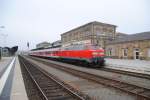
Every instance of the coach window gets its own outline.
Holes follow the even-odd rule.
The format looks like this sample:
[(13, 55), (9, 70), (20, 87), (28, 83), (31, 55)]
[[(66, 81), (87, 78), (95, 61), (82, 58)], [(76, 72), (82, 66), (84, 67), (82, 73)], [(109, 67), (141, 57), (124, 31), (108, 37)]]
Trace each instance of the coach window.
[(49, 51), (48, 54), (51, 54), (51, 51)]
[(48, 51), (46, 51), (45, 54), (48, 54)]

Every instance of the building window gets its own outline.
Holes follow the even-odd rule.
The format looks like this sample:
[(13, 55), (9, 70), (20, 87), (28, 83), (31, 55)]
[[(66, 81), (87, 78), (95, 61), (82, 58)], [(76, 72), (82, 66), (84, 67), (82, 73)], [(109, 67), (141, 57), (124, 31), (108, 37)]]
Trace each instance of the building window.
[(123, 57), (127, 57), (128, 55), (128, 49), (123, 49)]
[(112, 56), (112, 49), (111, 47), (108, 51), (108, 56)]
[(141, 51), (137, 48), (135, 48), (134, 51), (134, 59), (139, 59), (140, 57), (140, 52), (138, 51)]

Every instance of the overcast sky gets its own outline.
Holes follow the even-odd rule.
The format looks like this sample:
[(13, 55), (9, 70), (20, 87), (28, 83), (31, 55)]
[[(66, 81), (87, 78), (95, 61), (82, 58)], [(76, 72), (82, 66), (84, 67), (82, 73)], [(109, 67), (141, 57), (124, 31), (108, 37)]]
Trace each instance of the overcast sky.
[[(130, 34), (142, 32), (146, 31), (150, 31), (150, 0), (0, 0), (0, 26), (5, 26), (5, 28), (0, 28), (0, 46), (11, 46), (18, 45), (20, 50), (25, 49), (23, 50), (28, 49), (26, 45), (29, 40), (30, 46), (30, 48), (35, 48), (35, 45), (40, 42), (45, 41), (52, 42), (58, 40), (60, 40), (60, 34), (61, 34), (74, 28), (92, 21), (97, 21), (112, 24), (117, 25), (117, 31)], [(1, 35), (3, 34), (7, 34), (6, 41), (4, 41), (4, 36)]]

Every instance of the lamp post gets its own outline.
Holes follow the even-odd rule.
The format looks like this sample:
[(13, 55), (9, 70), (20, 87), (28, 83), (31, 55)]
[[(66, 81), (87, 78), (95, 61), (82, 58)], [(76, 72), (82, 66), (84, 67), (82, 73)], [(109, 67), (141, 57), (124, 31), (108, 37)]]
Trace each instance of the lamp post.
[[(0, 59), (1, 61), (2, 52), (2, 48), (0, 44)], [(0, 26), (0, 28), (4, 28), (4, 26)]]
[[(2, 44), (0, 44), (0, 60), (2, 55), (3, 50), (2, 50), (3, 49), (2, 46), (4, 47), (6, 42), (6, 39), (8, 35), (7, 34), (0, 33), (0, 35), (2, 38), (1, 40), (4, 40), (1, 42)], [(0, 26), (0, 31), (1, 31), (1, 29), (4, 29), (5, 28), (5, 26)], [(4, 44), (2, 45), (2, 44)], [(3, 43), (2, 42), (3, 42)]]
[(4, 34), (2, 33), (0, 34), (3, 38), (3, 47), (7, 46), (6, 45), (6, 39), (8, 35), (9, 34)]
[[(5, 39), (6, 35), (0, 32), (0, 36), (3, 38), (4, 37)], [(0, 26), (0, 31), (2, 31), (1, 29), (4, 29), (5, 27), (4, 26)], [(1, 44), (1, 47), (4, 46)], [(3, 40), (3, 39), (0, 39)], [(1, 42), (2, 43), (2, 42)]]
[[(2, 38), (3, 42), (3, 47), (7, 46), (6, 45), (6, 41), (7, 43), (6, 39), (8, 36), (8, 34), (0, 33), (0, 35), (3, 39)], [(4, 26), (0, 26), (0, 29), (3, 29), (6, 27)], [(1, 31), (3, 30), (0, 30)]]

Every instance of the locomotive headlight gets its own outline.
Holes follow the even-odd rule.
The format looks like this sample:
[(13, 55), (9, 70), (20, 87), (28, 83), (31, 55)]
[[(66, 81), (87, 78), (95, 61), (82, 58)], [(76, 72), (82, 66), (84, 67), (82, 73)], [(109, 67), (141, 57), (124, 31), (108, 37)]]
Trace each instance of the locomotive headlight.
[(93, 52), (92, 55), (95, 55), (93, 56), (100, 54), (97, 52)]
[(104, 55), (104, 52), (99, 52), (100, 55)]

